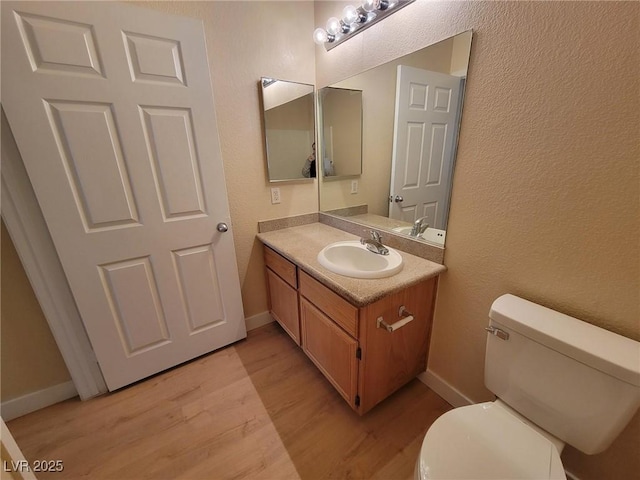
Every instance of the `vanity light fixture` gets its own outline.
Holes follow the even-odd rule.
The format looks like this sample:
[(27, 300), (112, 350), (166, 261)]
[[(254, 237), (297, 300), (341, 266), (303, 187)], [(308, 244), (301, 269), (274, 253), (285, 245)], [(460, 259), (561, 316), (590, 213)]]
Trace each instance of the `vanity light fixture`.
[(362, 4), (357, 8), (351, 5), (346, 6), (343, 11), (340, 19), (333, 17), (329, 18), (325, 28), (317, 28), (313, 33), (313, 38), (316, 44), (320, 45), (324, 45), (327, 51), (331, 49), (379, 21), (411, 3), (416, 0), (364, 0)]

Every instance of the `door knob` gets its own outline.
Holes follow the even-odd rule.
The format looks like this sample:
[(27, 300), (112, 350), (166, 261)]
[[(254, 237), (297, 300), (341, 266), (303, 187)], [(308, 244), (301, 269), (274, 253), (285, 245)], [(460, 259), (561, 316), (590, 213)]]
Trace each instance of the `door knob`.
[(222, 233), (226, 232), (228, 231), (228, 227), (226, 223), (225, 223), (222, 222), (217, 224), (217, 230)]
[(396, 195), (394, 201), (397, 203), (403, 202), (403, 197), (398, 195)]

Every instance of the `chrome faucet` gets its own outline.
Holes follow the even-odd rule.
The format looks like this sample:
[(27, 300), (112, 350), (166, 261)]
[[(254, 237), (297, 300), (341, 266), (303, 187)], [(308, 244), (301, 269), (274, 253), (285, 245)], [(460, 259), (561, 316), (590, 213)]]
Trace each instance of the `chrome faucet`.
[(428, 217), (424, 216), (426, 217), (421, 217), (416, 220), (413, 225), (409, 235), (413, 237), (417, 237), (426, 231), (426, 229), (430, 226), (424, 221), (426, 221)]
[(382, 243), (382, 238), (379, 232), (372, 230), (370, 231), (371, 239), (360, 238), (360, 243), (364, 245), (370, 251), (377, 254), (384, 255), (388, 255), (389, 251)]

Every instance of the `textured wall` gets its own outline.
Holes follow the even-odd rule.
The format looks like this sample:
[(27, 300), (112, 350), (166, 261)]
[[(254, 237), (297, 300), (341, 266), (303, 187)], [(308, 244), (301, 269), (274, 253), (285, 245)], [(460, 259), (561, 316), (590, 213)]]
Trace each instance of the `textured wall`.
[[(4, 402), (40, 390), (70, 381), (70, 376), (35, 296), (4, 223), (1, 222), (1, 278), (2, 290), (0, 322), (1, 334), (1, 394), (0, 399)], [(6, 133), (3, 128), (3, 141), (6, 141)]]
[(277, 184), (281, 191), (282, 204), (270, 205), (270, 185), (267, 179), (266, 162), (258, 82), (262, 76), (310, 84), (315, 84), (314, 43), (309, 39), (313, 28), (313, 2), (266, 2), (256, 1), (174, 2), (134, 2), (139, 5), (178, 15), (199, 18), (204, 24), (221, 148), (230, 207), (245, 315), (249, 317), (267, 310), (266, 291), (261, 250), (255, 237), (258, 221), (318, 211), (317, 183), (313, 182)]
[[(476, 402), (492, 398), (483, 385), (484, 330), (490, 305), (496, 297), (508, 291), (635, 339), (640, 339), (639, 94), (639, 3), (596, 2), (434, 2), (418, 1), (331, 51), (316, 47), (317, 85), (324, 86), (467, 29), (474, 29), (473, 43), (453, 191), (445, 257), (448, 270), (440, 283), (429, 364), (432, 370)], [(640, 415), (606, 453), (589, 458), (568, 447), (563, 456), (566, 466), (583, 479), (636, 478), (640, 469)], [(316, 25), (339, 13), (345, 2), (315, 2)]]

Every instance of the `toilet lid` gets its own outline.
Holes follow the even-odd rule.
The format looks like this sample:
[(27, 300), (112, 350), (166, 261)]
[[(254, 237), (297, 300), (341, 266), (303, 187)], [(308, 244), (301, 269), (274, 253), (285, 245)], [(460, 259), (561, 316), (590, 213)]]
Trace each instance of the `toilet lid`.
[(424, 439), (420, 455), (418, 470), (422, 480), (431, 479), (537, 479), (566, 479), (558, 451), (551, 441), (493, 402), (489, 402), (454, 409), (439, 417), (429, 429)]

